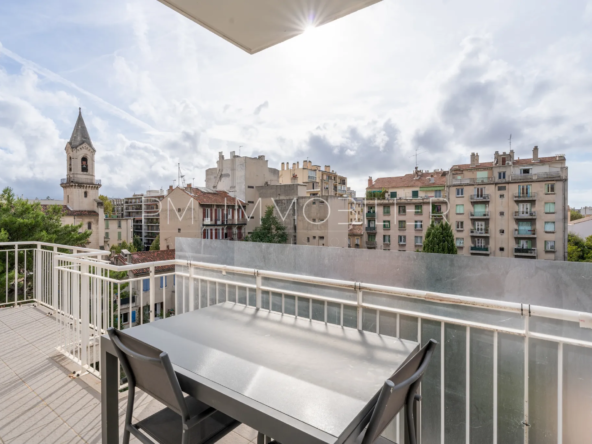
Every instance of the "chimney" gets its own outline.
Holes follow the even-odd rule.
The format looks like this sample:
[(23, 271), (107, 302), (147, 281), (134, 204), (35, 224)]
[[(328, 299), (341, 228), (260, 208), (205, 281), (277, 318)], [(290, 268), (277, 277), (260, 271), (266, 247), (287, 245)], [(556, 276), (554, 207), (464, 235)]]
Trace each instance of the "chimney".
[(368, 180), (368, 187), (372, 187), (373, 183), (372, 177), (370, 176)]
[(510, 161), (513, 162), (514, 160), (514, 150), (512, 150), (514, 149), (510, 150), (509, 155), (510, 153)]
[(173, 191), (173, 185), (169, 185), (169, 190), (168, 188), (169, 192), (169, 193)]
[(187, 191), (191, 191), (192, 187), (192, 184), (190, 183), (188, 183), (186, 187)]
[(285, 164), (283, 161), (281, 164), (281, 170), (284, 171), (285, 169)]
[(296, 163), (297, 167), (297, 168), (301, 168), (300, 167), (299, 161)]
[(325, 172), (330, 172), (330, 167), (329, 165), (325, 165)]
[(296, 168), (296, 164), (294, 163), (292, 163), (292, 169), (295, 169)]
[(475, 164), (478, 165), (479, 165), (479, 154), (477, 153), (475, 153)]
[(539, 160), (539, 153), (538, 146), (535, 146), (533, 149), (533, 161), (536, 162)]
[(475, 165), (475, 153), (471, 153), (470, 159), (470, 163), (473, 168)]
[(231, 151), (230, 153), (230, 157), (232, 160), (235, 156), (235, 151)]
[(312, 169), (312, 161), (309, 160), (308, 163), (308, 168), (311, 169)]

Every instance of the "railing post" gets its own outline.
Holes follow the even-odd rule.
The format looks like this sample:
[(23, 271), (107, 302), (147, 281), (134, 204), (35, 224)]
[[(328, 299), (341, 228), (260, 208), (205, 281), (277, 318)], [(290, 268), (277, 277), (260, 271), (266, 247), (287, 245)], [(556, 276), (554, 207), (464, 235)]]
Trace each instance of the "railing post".
[(53, 270), (53, 286), (52, 299), (51, 304), (54, 310), (54, 315), (57, 311), (58, 307), (58, 291), (59, 293), (58, 284), (58, 272), (57, 247), (54, 246), (53, 249), (54, 253), (52, 258)]
[(362, 308), (363, 300), (363, 290), (361, 289), (361, 285), (360, 283), (356, 283), (357, 303), (358, 304), (357, 309), (357, 326), (358, 330), (363, 330), (363, 306)]
[[(262, 305), (262, 292), (261, 288), (262, 284), (262, 276), (260, 275), (258, 269), (256, 272), (255, 270), (256, 280), (256, 307), (257, 309), (261, 309)], [(247, 301), (246, 300), (248, 306), (248, 299)]]
[(41, 301), (41, 297), (42, 287), (41, 283), (42, 253), (41, 245), (38, 242), (35, 254), (35, 266), (34, 264), (35, 269), (34, 273), (35, 279), (35, 299), (39, 302)]
[[(89, 365), (88, 364), (89, 329), (90, 314), (89, 309), (90, 300), (89, 287), (90, 282), (89, 279), (89, 267), (85, 264), (81, 264), (81, 285), (80, 300), (81, 308), (80, 306), (81, 326), (81, 364), (83, 368)], [(75, 318), (73, 322), (77, 322)]]
[(155, 266), (151, 266), (150, 269), (150, 280), (151, 284), (149, 288), (150, 288), (149, 302), (150, 304), (149, 310), (150, 318), (150, 322), (154, 322), (155, 318), (155, 308), (154, 310), (155, 302), (155, 285), (156, 287), (155, 278)]
[[(16, 244), (15, 247), (15, 276), (14, 280), (15, 292), (15, 300), (14, 304), (16, 308), (17, 305), (18, 297), (18, 244)], [(7, 273), (6, 277), (8, 280), (8, 264), (6, 268), (7, 269)], [(8, 294), (7, 296), (7, 303), (8, 301)]]
[(191, 263), (191, 262), (188, 263), (189, 285), (189, 293), (190, 297), (189, 304), (189, 310), (194, 312), (195, 308), (195, 304), (194, 283), (194, 269)]

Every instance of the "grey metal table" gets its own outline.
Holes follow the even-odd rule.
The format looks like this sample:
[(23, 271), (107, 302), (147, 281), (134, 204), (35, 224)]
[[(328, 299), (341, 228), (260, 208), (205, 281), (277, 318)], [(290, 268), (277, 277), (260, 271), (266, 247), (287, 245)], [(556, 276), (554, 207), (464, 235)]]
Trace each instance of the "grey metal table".
[[(376, 396), (384, 381), (418, 350), (418, 343), (280, 314), (226, 302), (222, 304), (128, 329), (126, 333), (168, 353), (179, 378), (183, 391), (253, 428), (286, 444), (342, 444), (373, 405)], [(104, 444), (118, 443), (118, 392), (117, 369), (119, 364), (108, 336), (102, 336), (101, 341), (102, 404), (102, 437)]]

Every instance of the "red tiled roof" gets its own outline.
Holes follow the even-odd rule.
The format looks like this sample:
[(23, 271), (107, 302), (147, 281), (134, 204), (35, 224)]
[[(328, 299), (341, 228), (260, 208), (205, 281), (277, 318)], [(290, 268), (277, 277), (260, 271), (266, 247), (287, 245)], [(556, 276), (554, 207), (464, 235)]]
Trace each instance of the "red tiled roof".
[[(386, 189), (400, 187), (416, 187), (439, 186), (444, 186), (446, 182), (447, 171), (440, 171), (438, 172), (424, 172), (416, 179), (414, 173), (409, 174), (402, 176), (377, 178), (369, 189)], [(430, 182), (430, 178), (433, 178), (433, 182)]]
[[(512, 165), (534, 165), (542, 163), (550, 163), (556, 161), (558, 161), (557, 156), (550, 157), (539, 157), (539, 162), (533, 162), (532, 158), (520, 159), (515, 159)], [(451, 169), (459, 169), (463, 170), (470, 169), (489, 168), (494, 166), (493, 162), (484, 162), (472, 167), (471, 164), (467, 164), (453, 165)], [(559, 160), (566, 160), (563, 156)]]
[[(171, 249), (167, 250), (146, 251), (131, 253), (131, 264), (137, 264), (171, 260), (175, 259), (175, 249)], [(174, 265), (167, 265), (163, 266), (155, 266), (155, 273), (162, 273), (174, 271), (175, 267)], [(128, 265), (126, 258), (120, 254), (112, 258), (117, 265)], [(149, 274), (149, 268), (143, 268), (141, 269), (132, 270), (132, 273), (136, 276), (145, 274)]]
[(215, 204), (219, 204), (233, 206), (239, 203), (244, 206), (245, 203), (233, 197), (225, 191), (221, 191), (205, 192), (197, 188), (192, 188), (192, 197), (196, 200), (202, 205)]
[[(99, 213), (95, 211), (81, 210), (73, 210), (67, 205), (62, 205), (62, 213), (67, 216), (99, 216)], [(48, 207), (57, 207), (60, 205), (41, 205), (42, 211), (47, 211)]]

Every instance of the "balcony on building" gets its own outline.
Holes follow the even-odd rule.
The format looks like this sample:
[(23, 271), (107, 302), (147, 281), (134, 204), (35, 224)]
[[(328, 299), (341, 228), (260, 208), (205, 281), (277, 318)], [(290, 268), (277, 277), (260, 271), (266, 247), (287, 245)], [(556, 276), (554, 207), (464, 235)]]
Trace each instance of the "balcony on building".
[(471, 219), (489, 219), (490, 217), (490, 212), (488, 211), (479, 211), (475, 212), (473, 211), (469, 213)]
[(491, 254), (491, 251), (489, 246), (479, 246), (471, 245), (470, 249), (470, 253), (473, 254), (478, 254), (487, 255)]
[(514, 247), (514, 256), (532, 257), (536, 257), (537, 255), (537, 249), (535, 248), (531, 248), (516, 246), (518, 247)]
[(528, 212), (522, 211), (515, 211), (514, 214), (514, 218), (517, 219), (533, 219), (537, 218), (536, 211), (526, 211)]
[(527, 229), (515, 229), (514, 232), (514, 236), (518, 238), (535, 238), (536, 236), (536, 229), (534, 228), (529, 228)]
[(371, 233), (375, 233), (377, 230), (376, 226), (366, 226), (365, 229), (366, 232)]
[(469, 197), (470, 201), (473, 202), (486, 202), (490, 201), (490, 194), (471, 194)]
[(378, 242), (374, 241), (367, 240), (366, 243), (366, 247), (369, 249), (375, 249), (377, 247), (377, 243)]
[(489, 227), (487, 227), (482, 229), (472, 228), (470, 230), (470, 234), (471, 236), (482, 237), (489, 237), (490, 235)]
[(371, 212), (367, 212), (366, 214), (366, 218), (369, 219), (375, 219), (376, 217), (376, 212), (372, 211)]
[(383, 250), (390, 250), (390, 242), (383, 242)]
[(537, 193), (514, 193), (514, 200), (517, 201), (532, 201), (536, 200), (537, 197)]

